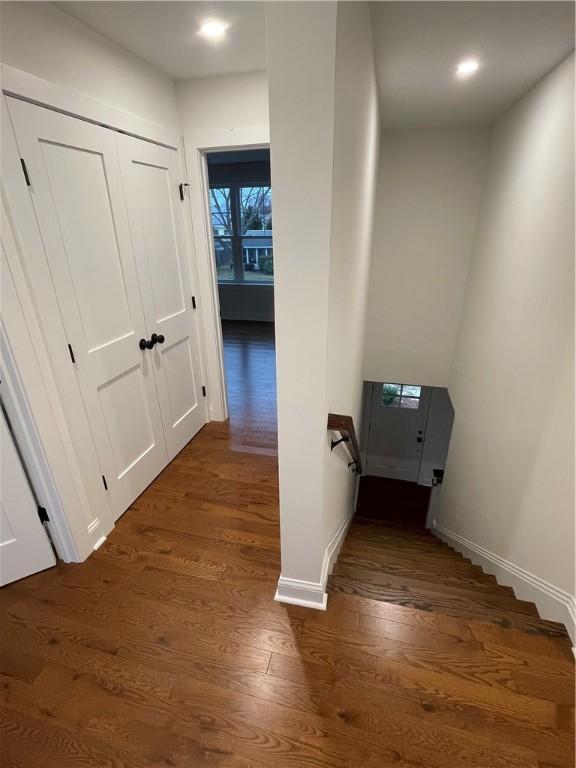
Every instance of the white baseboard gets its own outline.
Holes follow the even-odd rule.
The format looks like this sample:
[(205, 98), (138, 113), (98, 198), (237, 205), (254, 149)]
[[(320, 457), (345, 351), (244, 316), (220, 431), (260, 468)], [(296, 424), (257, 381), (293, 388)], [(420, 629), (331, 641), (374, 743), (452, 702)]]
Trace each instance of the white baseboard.
[(542, 619), (564, 623), (573, 643), (576, 644), (576, 598), (565, 591), (549, 583), (532, 573), (509, 561), (489, 551), (483, 547), (449, 530), (435, 520), (431, 523), (433, 531), (442, 539), (482, 568), (486, 572), (494, 575), (500, 584), (512, 587), (518, 599), (534, 602)]
[(327, 602), (327, 596), (324, 585), (320, 582), (312, 582), (288, 578), (280, 576), (274, 601), (311, 608), (319, 610), (326, 610)]
[(342, 522), (327, 546), (324, 553), (320, 582), (311, 582), (280, 576), (275, 597), (275, 601), (321, 610), (326, 610), (327, 604), (327, 594), (326, 589), (328, 578), (332, 570), (352, 519), (354, 513), (350, 513)]

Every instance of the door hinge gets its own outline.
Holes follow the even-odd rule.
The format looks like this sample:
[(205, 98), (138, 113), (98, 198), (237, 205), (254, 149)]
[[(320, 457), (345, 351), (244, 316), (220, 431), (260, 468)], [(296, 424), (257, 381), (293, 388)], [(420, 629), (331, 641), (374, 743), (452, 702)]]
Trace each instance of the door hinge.
[(49, 517), (47, 511), (44, 507), (38, 505), (37, 510), (37, 511), (39, 518), (42, 523), (49, 522)]
[(20, 160), (23, 172), (27, 186), (31, 187), (31, 183), (29, 175), (25, 161), (22, 157)]
[(204, 386), (202, 386), (202, 393), (203, 397), (206, 397), (206, 387)]
[(184, 187), (187, 187), (191, 185), (188, 183), (180, 183), (179, 186), (179, 190), (180, 198), (183, 202), (184, 200)]
[(102, 475), (102, 479), (105, 490), (108, 491), (108, 487), (106, 479), (104, 475)]
[(196, 301), (195, 296), (192, 296), (192, 305), (193, 309), (196, 309)]
[(72, 363), (74, 364), (76, 363), (75, 358), (72, 347), (69, 343), (68, 346), (69, 352), (71, 359)]

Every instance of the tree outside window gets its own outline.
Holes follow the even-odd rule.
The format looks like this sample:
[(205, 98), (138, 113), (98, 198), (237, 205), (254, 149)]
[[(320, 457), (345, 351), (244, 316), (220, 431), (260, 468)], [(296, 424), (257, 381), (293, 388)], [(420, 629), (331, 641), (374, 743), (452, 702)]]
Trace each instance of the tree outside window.
[(252, 185), (233, 184), (224, 186), (215, 186), (210, 188), (210, 207), (218, 282), (247, 282), (272, 283), (274, 271), (273, 264), (272, 213), (271, 188), (266, 185)]

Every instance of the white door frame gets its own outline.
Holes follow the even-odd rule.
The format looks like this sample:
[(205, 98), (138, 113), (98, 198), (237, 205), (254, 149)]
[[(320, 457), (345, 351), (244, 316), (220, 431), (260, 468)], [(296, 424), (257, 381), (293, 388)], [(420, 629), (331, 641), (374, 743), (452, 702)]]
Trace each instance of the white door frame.
[(79, 560), (79, 553), (67, 520), (57, 488), (39, 437), (38, 432), (13, 356), (3, 323), (0, 321), (0, 348), (1, 370), (0, 395), (11, 425), (16, 443), (25, 465), (29, 480), (38, 503), (49, 512), (49, 521), (46, 525), (59, 558), (66, 562)]
[(225, 421), (228, 415), (218, 288), (209, 204), (209, 186), (207, 162), (207, 154), (211, 152), (268, 148), (270, 141), (268, 126), (256, 126), (237, 129), (216, 129), (188, 132), (185, 137), (185, 152), (187, 164), (190, 170), (189, 189), (192, 220), (194, 224), (194, 238), (201, 298), (206, 309), (201, 315), (205, 345), (208, 397), (208, 406), (211, 420)]
[[(96, 530), (89, 532), (94, 534), (91, 539), (83, 530), (78, 494), (78, 474), (65, 425), (59, 423), (63, 419), (60, 398), (54, 382), (38, 316), (29, 295), (26, 275), (21, 274), (17, 286), (22, 311), (28, 329), (32, 329), (37, 358), (42, 361), (43, 381), (35, 384), (44, 388), (44, 397), (30, 397), (28, 382), (19, 377), (15, 391), (17, 399), (30, 404), (30, 412), (35, 431), (29, 430), (30, 438), (34, 444), (29, 450), (40, 456), (44, 449), (46, 462), (38, 461), (36, 469), (39, 474), (39, 482), (44, 483), (48, 494), (50, 487), (62, 502), (52, 507), (54, 540), (60, 557), (66, 561), (81, 562), (104, 541), (111, 528), (105, 524), (96, 539)], [(0, 68), (0, 83), (3, 95), (17, 98), (142, 139), (179, 150), (182, 178), (186, 179), (183, 141), (176, 131), (139, 118), (129, 113), (94, 100), (78, 92), (68, 89), (1, 63)], [(22, 192), (23, 179), (14, 166), (9, 169), (3, 168), (7, 212), (17, 225), (20, 220), (24, 227), (30, 227), (31, 202)], [(7, 114), (6, 105), (2, 104), (2, 129), (11, 158), (19, 165), (17, 144)], [(15, 360), (25, 355), (24, 342), (19, 334), (11, 340)], [(193, 251), (188, 247), (192, 281), (198, 273)], [(191, 223), (186, 221), (187, 245), (192, 246)], [(57, 415), (59, 419), (57, 429), (50, 432), (47, 426)], [(207, 380), (204, 357), (201, 361), (203, 381)], [(58, 432), (63, 445), (56, 447), (54, 431)], [(204, 349), (202, 335), (199, 331), (199, 348)], [(202, 286), (198, 280), (199, 292), (202, 297)], [(22, 244), (17, 242), (17, 250), (21, 250)]]

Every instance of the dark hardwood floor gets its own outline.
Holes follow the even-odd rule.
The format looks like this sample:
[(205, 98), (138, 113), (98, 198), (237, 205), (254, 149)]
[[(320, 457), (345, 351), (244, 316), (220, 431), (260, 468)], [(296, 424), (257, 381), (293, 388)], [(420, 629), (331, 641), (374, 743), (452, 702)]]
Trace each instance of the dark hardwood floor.
[(536, 610), (429, 534), (357, 517), (330, 581), (329, 609), (325, 613), (277, 604), (272, 600), (280, 567), (273, 389), (273, 341), (247, 342), (249, 331), (226, 335), (227, 371), (240, 374), (229, 382), (230, 424), (208, 424), (125, 514), (100, 550), (81, 565), (62, 565), (2, 589), (0, 763), (3, 768), (128, 768), (225, 766), (231, 768), (500, 768), (573, 767), (573, 658), (564, 628), (538, 618)]
[(277, 445), (275, 342), (273, 323), (228, 321), (223, 320), (222, 325), (224, 348), (224, 360), (230, 421), (230, 435), (236, 446), (276, 451)]

